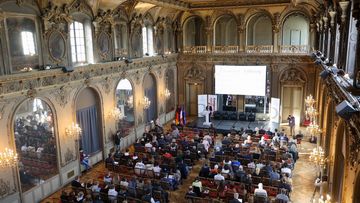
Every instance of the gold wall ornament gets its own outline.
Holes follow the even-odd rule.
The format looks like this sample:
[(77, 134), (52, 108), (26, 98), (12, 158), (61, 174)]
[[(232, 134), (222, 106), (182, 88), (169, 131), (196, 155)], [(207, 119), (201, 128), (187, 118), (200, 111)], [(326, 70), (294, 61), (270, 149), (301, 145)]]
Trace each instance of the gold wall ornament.
[(63, 164), (64, 166), (68, 164), (70, 162), (75, 160), (76, 158), (73, 151), (69, 148), (68, 147), (65, 153), (65, 163)]
[(55, 99), (60, 106), (64, 108), (69, 101), (70, 95), (72, 88), (70, 86), (66, 85), (61, 87), (60, 88), (55, 90), (52, 92), (55, 97)]

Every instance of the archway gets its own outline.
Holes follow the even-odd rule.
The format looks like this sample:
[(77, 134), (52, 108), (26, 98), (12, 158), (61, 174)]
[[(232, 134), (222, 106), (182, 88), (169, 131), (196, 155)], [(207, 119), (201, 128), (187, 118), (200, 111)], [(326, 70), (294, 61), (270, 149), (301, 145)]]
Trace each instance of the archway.
[(246, 44), (249, 45), (272, 45), (272, 22), (271, 18), (267, 15), (263, 14), (260, 14), (253, 16), (249, 21), (247, 25), (247, 40)]
[(157, 110), (157, 85), (156, 80), (153, 74), (146, 74), (143, 81), (144, 98), (141, 100), (145, 100), (145, 98), (147, 98), (150, 104), (146, 109), (144, 105), (144, 120), (147, 122), (149, 122), (156, 119), (158, 117)]
[(333, 181), (332, 186), (333, 186), (332, 190), (333, 198), (336, 202), (342, 202), (342, 190), (344, 177), (345, 157), (345, 156), (343, 148), (345, 146), (344, 143), (346, 135), (344, 125), (345, 125), (343, 121), (340, 121), (339, 125), (336, 132), (336, 136), (334, 140), (336, 140), (335, 145), (334, 154), (333, 177)]
[(237, 29), (237, 25), (236, 21), (234, 17), (229, 15), (224, 15), (219, 18), (216, 22), (214, 28), (214, 45), (217, 46), (235, 46), (238, 44)]
[[(79, 150), (81, 147), (86, 155), (94, 156), (102, 151), (103, 142), (102, 141), (102, 127), (100, 99), (98, 94), (93, 88), (87, 87), (80, 92), (77, 97), (76, 102), (76, 120), (82, 130), (82, 133), (79, 142)], [(92, 158), (91, 161), (95, 161)]]
[(116, 94), (116, 106), (121, 112), (123, 118), (118, 121), (117, 125), (118, 129), (121, 129), (123, 137), (124, 136), (129, 135), (135, 124), (134, 107), (134, 100), (133, 87), (129, 80), (127, 79), (123, 79), (121, 80), (120, 80), (117, 86), (115, 96)]
[(55, 125), (53, 112), (49, 105), (44, 100), (37, 98), (33, 99), (28, 99), (21, 103), (15, 112), (13, 125), (14, 129), (15, 142), (17, 154), (19, 155), (19, 172), (22, 192), (25, 192), (38, 185), (44, 181), (58, 174), (57, 150), (56, 137), (54, 131)]
[(196, 16), (195, 17), (191, 17), (185, 21), (183, 28), (184, 37), (183, 40), (184, 47), (199, 46), (204, 46), (206, 41), (205, 32), (205, 27), (204, 22), (200, 17)]
[(282, 114), (281, 118), (282, 122), (287, 122), (288, 115), (293, 115), (295, 118), (295, 125), (299, 125), (302, 118), (303, 113), (304, 99), (303, 101), (304, 96), (305, 86), (307, 79), (305, 73), (298, 69), (294, 68), (291, 68), (286, 70), (282, 73), (280, 77), (281, 89), (281, 98)]
[(309, 43), (309, 20), (304, 16), (300, 14), (296, 13), (289, 15), (285, 20), (282, 27), (282, 44), (285, 45), (308, 45)]

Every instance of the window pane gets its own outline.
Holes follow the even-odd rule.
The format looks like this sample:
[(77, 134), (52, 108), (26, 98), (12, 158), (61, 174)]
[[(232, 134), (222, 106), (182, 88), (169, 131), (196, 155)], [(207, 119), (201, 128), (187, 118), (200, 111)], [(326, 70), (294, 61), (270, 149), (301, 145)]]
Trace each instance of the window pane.
[(26, 55), (32, 55), (36, 54), (35, 49), (35, 43), (33, 33), (28, 31), (22, 31), (21, 33), (21, 37), (23, 50), (23, 54)]

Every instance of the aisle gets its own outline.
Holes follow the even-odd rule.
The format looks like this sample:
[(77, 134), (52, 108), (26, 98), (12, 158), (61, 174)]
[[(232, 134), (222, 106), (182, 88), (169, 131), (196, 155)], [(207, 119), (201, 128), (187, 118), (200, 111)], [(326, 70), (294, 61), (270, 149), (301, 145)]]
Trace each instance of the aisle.
[[(316, 145), (312, 144), (308, 142), (302, 142), (302, 148), (300, 151), (300, 157), (296, 163), (295, 169), (293, 171), (293, 190), (291, 196), (292, 203), (310, 203), (314, 190), (314, 184), (316, 176), (318, 170), (314, 164), (309, 161), (309, 154)], [(317, 193), (315, 197), (318, 197), (318, 193)]]

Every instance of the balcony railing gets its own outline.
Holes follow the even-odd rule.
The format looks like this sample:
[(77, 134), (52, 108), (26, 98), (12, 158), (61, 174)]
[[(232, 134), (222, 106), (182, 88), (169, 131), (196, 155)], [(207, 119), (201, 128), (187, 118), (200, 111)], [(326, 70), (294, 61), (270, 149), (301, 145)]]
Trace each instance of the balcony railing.
[(183, 52), (184, 53), (204, 53), (208, 52), (206, 50), (206, 46), (186, 46), (188, 47), (184, 47)]
[(293, 54), (309, 53), (309, 46), (307, 45), (280, 45), (280, 50), (279, 48), (280, 53)]
[(213, 46), (212, 49), (212, 53), (238, 53), (239, 51), (239, 46)]
[[(275, 50), (273, 45), (249, 45), (245, 46), (245, 53), (254, 54), (270, 54), (274, 53), (287, 54), (308, 54), (310, 50), (308, 45), (280, 45), (277, 50)], [(227, 54), (236, 53), (241, 53), (240, 48), (239, 46), (213, 46), (209, 49), (207, 49), (207, 46), (187, 46), (183, 48), (182, 53), (202, 54), (205, 53), (223, 54), (223, 53)]]
[(246, 53), (273, 53), (273, 45), (249, 45), (247, 47), (246, 45), (245, 51), (246, 49)]

